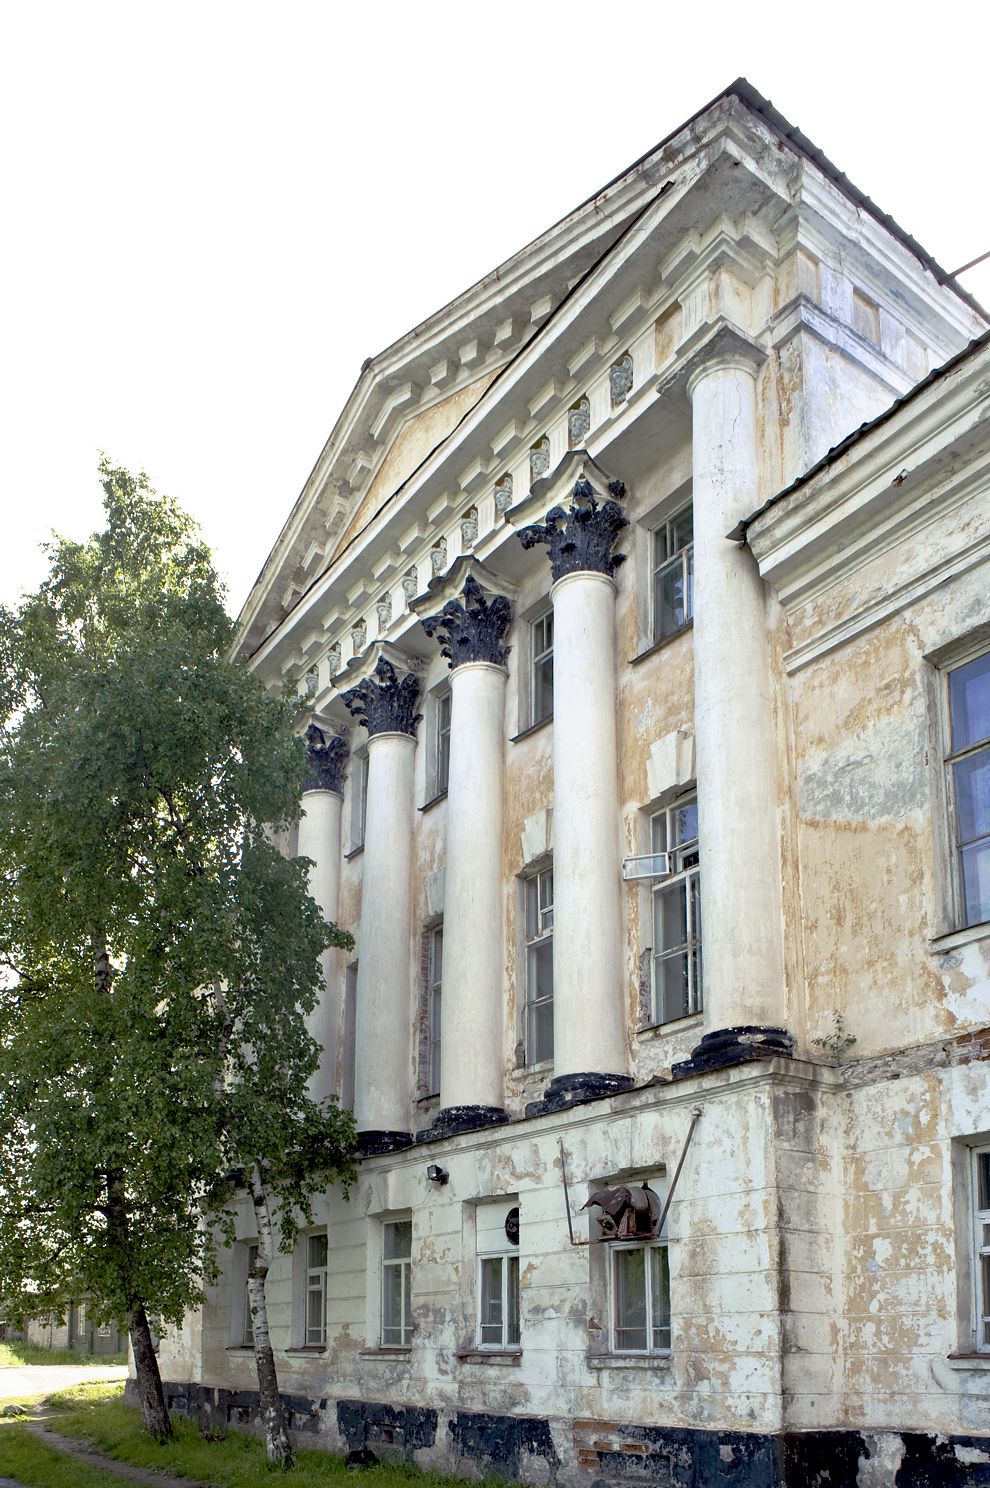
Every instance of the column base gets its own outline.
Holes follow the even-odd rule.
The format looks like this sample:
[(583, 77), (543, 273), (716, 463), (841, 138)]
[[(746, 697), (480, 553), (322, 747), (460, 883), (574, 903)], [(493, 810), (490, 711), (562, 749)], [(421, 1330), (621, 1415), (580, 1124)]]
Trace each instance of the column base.
[(508, 1113), (502, 1108), (482, 1105), (463, 1105), (443, 1108), (437, 1112), (430, 1127), (416, 1134), (415, 1141), (419, 1144), (440, 1140), (460, 1134), (488, 1128), (505, 1124), (509, 1119)]
[(794, 1036), (781, 1027), (750, 1025), (742, 1025), (706, 1033), (692, 1051), (690, 1059), (673, 1065), (671, 1077), (675, 1080), (696, 1074), (720, 1069), (743, 1063), (780, 1057), (793, 1058), (795, 1043)]
[(556, 1112), (578, 1105), (602, 1099), (632, 1089), (635, 1083), (631, 1076), (591, 1072), (580, 1072), (555, 1077), (548, 1086), (541, 1100), (528, 1103), (525, 1108), (525, 1117), (529, 1117)]
[(370, 1130), (357, 1132), (355, 1155), (360, 1158), (401, 1151), (412, 1146), (414, 1140), (411, 1132)]

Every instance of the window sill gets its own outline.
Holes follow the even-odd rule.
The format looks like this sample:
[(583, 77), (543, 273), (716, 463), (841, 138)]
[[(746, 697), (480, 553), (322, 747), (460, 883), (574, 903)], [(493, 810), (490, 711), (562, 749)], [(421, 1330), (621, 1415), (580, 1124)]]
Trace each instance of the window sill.
[(533, 735), (553, 723), (553, 714), (551, 713), (544, 718), (530, 725), (513, 736), (511, 736), (509, 742), (519, 742)]
[(951, 1369), (959, 1371), (990, 1371), (990, 1353), (974, 1353), (970, 1354), (955, 1354), (947, 1356), (945, 1363)]
[(410, 1357), (412, 1351), (410, 1346), (377, 1346), (361, 1350), (359, 1356), (363, 1358), (379, 1358), (406, 1359)]
[(226, 1352), (229, 1354), (239, 1354), (248, 1355), (254, 1358), (254, 1349), (253, 1344), (241, 1343), (226, 1346)]
[(642, 1025), (637, 1031), (637, 1037), (641, 1039), (649, 1037), (653, 1038), (684, 1031), (685, 1028), (698, 1024), (702, 1020), (703, 1014), (700, 1010), (662, 1023)]
[(350, 861), (364, 852), (364, 843), (360, 843), (352, 848), (344, 854), (344, 861)]
[(441, 802), (446, 800), (448, 792), (446, 789), (434, 795), (427, 801), (416, 809), (421, 813), (427, 812)]
[(693, 630), (693, 619), (687, 622), (676, 630), (652, 643), (645, 649), (639, 652), (628, 661), (629, 666), (637, 666), (664, 649), (686, 633)]
[(522, 1350), (477, 1349), (459, 1351), (456, 1356), (459, 1362), (464, 1363), (493, 1365), (500, 1366), (520, 1366), (522, 1358)]
[(589, 1368), (594, 1369), (628, 1368), (658, 1370), (669, 1370), (672, 1366), (672, 1357), (670, 1353), (647, 1355), (601, 1354), (590, 1354), (585, 1357)]
[(328, 1347), (325, 1343), (320, 1345), (303, 1345), (290, 1347), (284, 1350), (285, 1356), (306, 1355), (325, 1356), (328, 1351)]
[(931, 951), (935, 953), (946, 952), (990, 937), (990, 921), (985, 921), (978, 924), (966, 927), (931, 939), (928, 944)]

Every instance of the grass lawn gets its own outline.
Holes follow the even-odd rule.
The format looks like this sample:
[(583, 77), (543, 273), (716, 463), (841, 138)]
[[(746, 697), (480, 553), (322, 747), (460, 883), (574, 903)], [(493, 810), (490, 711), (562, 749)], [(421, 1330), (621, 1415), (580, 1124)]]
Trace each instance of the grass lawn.
[[(89, 1443), (95, 1451), (120, 1461), (210, 1483), (217, 1488), (271, 1488), (273, 1479), (265, 1461), (263, 1443), (254, 1436), (233, 1430), (221, 1441), (205, 1441), (195, 1424), (173, 1416), (176, 1440), (160, 1447), (143, 1432), (138, 1410), (123, 1403), (123, 1384), (82, 1384), (48, 1397), (50, 1409), (46, 1422), (54, 1431)], [(462, 1488), (460, 1480), (386, 1464), (357, 1472), (344, 1469), (342, 1459), (317, 1450), (298, 1450), (295, 1467), (287, 1480), (296, 1488), (326, 1488), (330, 1484), (348, 1488)], [(63, 1476), (55, 1476), (50, 1449), (37, 1442), (15, 1423), (0, 1423), (0, 1475), (8, 1474), (33, 1487), (50, 1488), (103, 1488), (112, 1481), (119, 1488), (122, 1482), (100, 1473), (84, 1477), (89, 1470), (73, 1460), (56, 1459), (55, 1468), (65, 1464)], [(34, 1477), (21, 1463), (38, 1447)]]
[(0, 1341), (0, 1366), (57, 1365), (92, 1366), (127, 1365), (127, 1351), (115, 1355), (98, 1355), (65, 1348), (47, 1348), (25, 1341)]

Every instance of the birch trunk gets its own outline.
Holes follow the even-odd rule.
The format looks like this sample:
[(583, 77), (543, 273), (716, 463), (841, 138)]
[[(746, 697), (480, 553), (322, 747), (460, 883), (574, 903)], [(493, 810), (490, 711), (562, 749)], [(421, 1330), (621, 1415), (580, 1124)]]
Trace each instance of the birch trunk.
[(253, 1342), (259, 1387), (261, 1417), (264, 1429), (266, 1454), (269, 1467), (286, 1471), (293, 1466), (293, 1456), (280, 1395), (268, 1324), (265, 1286), (274, 1251), (273, 1231), (266, 1188), (259, 1168), (257, 1164), (251, 1167), (250, 1184), (256, 1219), (258, 1247), (256, 1260), (248, 1279), (248, 1294), (252, 1325)]

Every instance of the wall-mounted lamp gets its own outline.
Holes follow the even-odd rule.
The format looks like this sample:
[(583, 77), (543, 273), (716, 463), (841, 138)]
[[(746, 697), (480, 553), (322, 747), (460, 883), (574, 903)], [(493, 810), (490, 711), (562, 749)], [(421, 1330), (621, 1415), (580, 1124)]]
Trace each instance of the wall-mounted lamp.
[(437, 1164), (429, 1164), (426, 1171), (428, 1180), (442, 1186), (447, 1183), (449, 1176), (449, 1172)]

